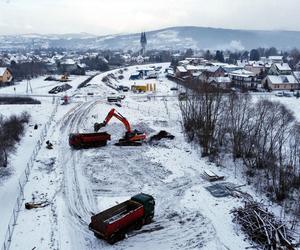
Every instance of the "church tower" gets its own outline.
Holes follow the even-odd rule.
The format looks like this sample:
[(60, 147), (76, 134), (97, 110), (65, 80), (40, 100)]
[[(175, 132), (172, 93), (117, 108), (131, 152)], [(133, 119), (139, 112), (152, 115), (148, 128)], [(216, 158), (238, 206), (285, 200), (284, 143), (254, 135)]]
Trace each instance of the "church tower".
[(141, 50), (141, 54), (144, 55), (146, 51), (146, 47), (147, 43), (146, 33), (144, 32), (141, 33), (140, 43), (142, 48)]

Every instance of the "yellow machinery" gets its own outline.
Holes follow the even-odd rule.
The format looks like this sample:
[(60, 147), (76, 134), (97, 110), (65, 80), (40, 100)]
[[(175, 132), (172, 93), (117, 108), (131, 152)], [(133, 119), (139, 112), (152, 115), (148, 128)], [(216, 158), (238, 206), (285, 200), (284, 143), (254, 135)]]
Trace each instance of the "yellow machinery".
[(133, 85), (131, 86), (131, 90), (134, 92), (151, 92), (156, 91), (156, 84), (148, 84), (144, 85)]
[(60, 81), (65, 82), (63, 81), (68, 81), (69, 79), (67, 74), (63, 74), (65, 75), (62, 75)]
[(131, 88), (132, 91), (135, 92), (147, 92), (148, 91), (147, 86), (148, 85), (132, 85)]

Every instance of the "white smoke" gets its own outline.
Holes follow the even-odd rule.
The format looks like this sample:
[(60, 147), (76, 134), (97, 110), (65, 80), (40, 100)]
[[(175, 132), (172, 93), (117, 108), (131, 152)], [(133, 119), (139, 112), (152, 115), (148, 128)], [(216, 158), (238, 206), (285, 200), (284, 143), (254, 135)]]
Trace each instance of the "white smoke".
[(233, 40), (232, 40), (229, 45), (231, 50), (240, 51), (245, 49), (246, 48), (242, 45), (241, 41)]

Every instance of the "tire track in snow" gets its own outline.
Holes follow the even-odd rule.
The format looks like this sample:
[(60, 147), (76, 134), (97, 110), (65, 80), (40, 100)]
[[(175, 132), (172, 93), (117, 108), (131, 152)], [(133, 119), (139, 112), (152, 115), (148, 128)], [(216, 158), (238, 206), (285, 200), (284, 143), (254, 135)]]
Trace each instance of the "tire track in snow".
[[(91, 150), (87, 154), (91, 157), (85, 157), (86, 174), (90, 179), (93, 185), (94, 194), (100, 198), (99, 203), (101, 203), (101, 199), (116, 197), (127, 197), (142, 191), (153, 195), (157, 199), (156, 214), (153, 223), (142, 228), (142, 230), (130, 232), (127, 240), (118, 243), (114, 245), (114, 249), (141, 249), (145, 244), (154, 246), (159, 245), (164, 249), (200, 249), (215, 236), (215, 231), (208, 219), (198, 212), (184, 208), (179, 205), (185, 194), (186, 190), (199, 183), (198, 175), (195, 169), (190, 169), (181, 177), (179, 177), (168, 183), (166, 179), (171, 173), (164, 165), (164, 163), (154, 162), (147, 156), (146, 152), (152, 148), (146, 144), (141, 147), (118, 147), (111, 145), (101, 149), (101, 154), (97, 153), (98, 149)], [(157, 154), (160, 154), (158, 146)], [(183, 237), (179, 237), (178, 232)], [(96, 210), (93, 212), (100, 212)]]
[(86, 119), (85, 118), (93, 107), (98, 103), (96, 102), (88, 102), (76, 107), (72, 112), (69, 112), (61, 122), (60, 130), (62, 133), (62, 141), (60, 147), (60, 163), (63, 167), (64, 199), (70, 219), (70, 225), (68, 225), (74, 233), (72, 240), (73, 248), (79, 249), (86, 248), (93, 249), (94, 247), (93, 240), (90, 239), (91, 235), (88, 226), (92, 210), (95, 210), (95, 200), (91, 189), (89, 189), (89, 184), (84, 178), (82, 169), (79, 163), (82, 156), (82, 151), (78, 150), (72, 150), (68, 144), (68, 134), (74, 132), (78, 132), (81, 126)]

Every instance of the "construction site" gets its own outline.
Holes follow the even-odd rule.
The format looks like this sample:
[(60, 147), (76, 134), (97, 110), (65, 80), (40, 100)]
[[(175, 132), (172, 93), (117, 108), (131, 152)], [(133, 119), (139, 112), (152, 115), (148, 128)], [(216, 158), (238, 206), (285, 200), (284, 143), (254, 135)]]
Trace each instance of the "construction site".
[[(0, 241), (4, 243), (1, 249), (175, 249), (245, 249), (252, 245), (241, 232), (233, 221), (232, 209), (243, 204), (246, 195), (257, 198), (251, 187), (242, 182), (243, 178), (237, 174), (233, 175), (234, 166), (220, 167), (199, 156), (200, 149), (185, 138), (182, 124), (178, 98), (184, 89), (166, 78), (165, 71), (170, 64), (157, 64), (160, 68), (157, 79), (129, 80), (130, 76), (137, 71), (138, 66), (94, 75), (86, 86), (78, 88), (89, 76), (71, 77), (67, 79), (71, 88), (59, 94), (48, 95), (48, 91), (57, 85), (57, 83), (46, 84), (41, 77), (31, 82), (32, 91), (31, 95), (40, 100), (42, 105), (31, 107), (32, 124), (39, 124), (38, 128), (29, 127), (24, 139), (12, 160), (12, 164), (17, 164), (16, 177), (8, 181), (9, 194), (0, 185), (0, 200), (7, 200), (7, 208), (0, 208), (0, 213), (6, 215), (1, 220)], [(219, 186), (212, 186), (212, 182), (222, 182), (231, 183), (224, 194)], [(21, 112), (29, 107), (12, 106), (15, 113)], [(22, 89), (18, 86), (19, 95), (25, 94)], [(274, 214), (279, 213), (278, 209), (274, 206)], [(4, 90), (9, 93), (10, 87)]]

